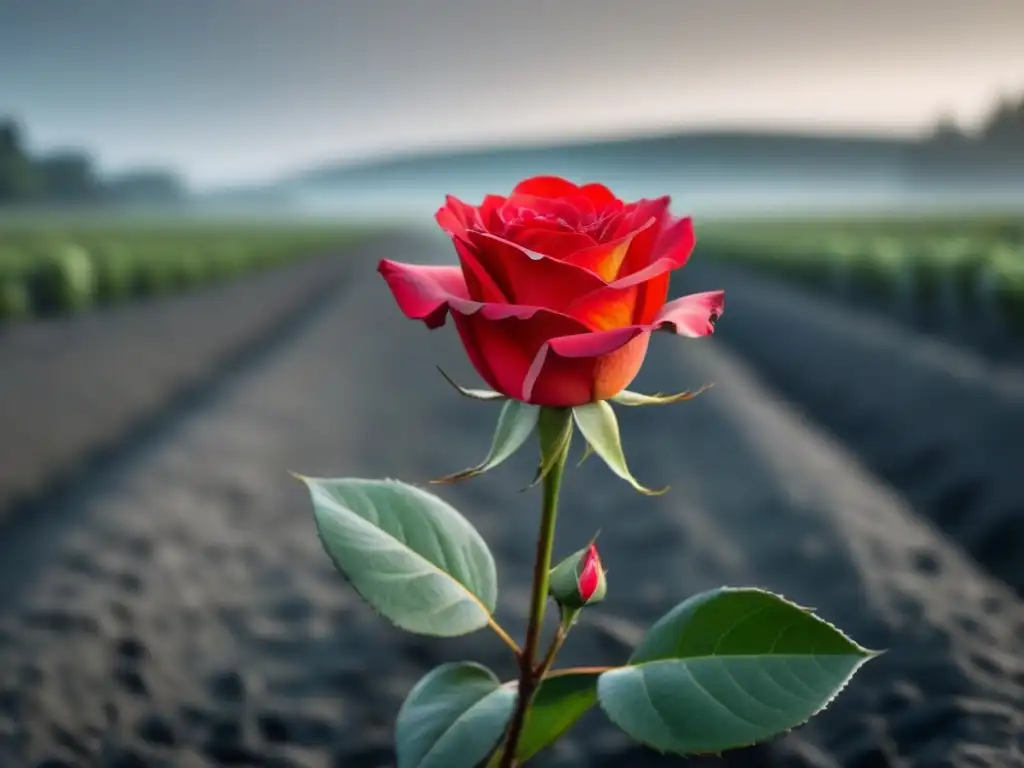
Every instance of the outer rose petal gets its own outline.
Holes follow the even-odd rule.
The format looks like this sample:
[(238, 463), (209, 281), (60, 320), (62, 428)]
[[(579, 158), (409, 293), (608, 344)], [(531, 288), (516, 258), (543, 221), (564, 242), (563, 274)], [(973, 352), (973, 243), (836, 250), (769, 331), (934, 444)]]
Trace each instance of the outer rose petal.
[(457, 253), (470, 298), (476, 301), (496, 303), (509, 303), (510, 299), (501, 289), (484, 267), (479, 258), (479, 254), (466, 235), (467, 239), (463, 240), (456, 236), (452, 238), (453, 244)]
[(478, 213), (482, 226), (485, 231), (499, 232), (504, 227), (504, 223), (499, 215), (499, 211), (506, 202), (506, 198), (498, 195), (489, 194), (484, 197), (484, 199), (478, 209)]
[(633, 304), (633, 322), (639, 324), (648, 324), (652, 322), (666, 302), (668, 297), (671, 277), (671, 272), (667, 271), (636, 287), (636, 298)]
[(627, 256), (616, 275), (618, 277), (626, 276), (649, 265), (655, 257), (657, 244), (670, 220), (669, 212), (670, 198), (666, 196), (652, 200), (642, 200), (637, 202), (631, 210), (627, 209), (620, 217), (618, 228), (614, 231), (623, 234), (637, 230), (653, 217), (655, 224), (645, 228), (635, 240)]
[(443, 326), (451, 300), (469, 300), (469, 294), (461, 268), (454, 266), (435, 266), (403, 264), (383, 259), (377, 268), (386, 281), (401, 311), (411, 319), (423, 320), (429, 329)]
[(655, 247), (655, 258), (651, 267), (666, 261), (670, 264), (669, 270), (641, 285), (639, 289), (635, 308), (634, 323), (650, 323), (667, 300), (671, 275), (670, 272), (684, 267), (691, 255), (696, 241), (691, 218), (685, 218), (677, 221), (662, 231)]
[(552, 407), (571, 407), (609, 398), (628, 386), (638, 374), (646, 354), (651, 328), (633, 327), (602, 332), (571, 335), (552, 338), (542, 346), (532, 364), (524, 386), (524, 399), (535, 404)]
[(464, 240), (467, 239), (466, 233), (468, 229), (482, 227), (481, 222), (476, 208), (465, 203), (452, 195), (447, 195), (445, 205), (436, 212), (435, 218), (441, 229), (454, 237), (458, 237)]
[(604, 285), (598, 276), (571, 264), (529, 251), (521, 246), (488, 233), (470, 231), (469, 235), (479, 262), (510, 302), (560, 311), (570, 304), (578, 297), (596, 290)]
[(690, 337), (702, 337), (712, 334), (718, 319), (724, 311), (724, 291), (719, 290), (688, 295), (670, 302), (663, 307), (652, 324), (659, 330), (670, 330), (679, 335)]
[(713, 291), (684, 297), (667, 304), (653, 323), (636, 325), (593, 333), (570, 335), (552, 338), (542, 346), (532, 364), (524, 386), (524, 399), (537, 404), (555, 407), (570, 407), (612, 397), (628, 387), (639, 372), (644, 360), (652, 331), (664, 330), (690, 337), (709, 336), (724, 308), (724, 291)]
[[(688, 259), (693, 243), (692, 236), (687, 240), (681, 234), (676, 247), (668, 250), (659, 258), (643, 269), (632, 273), (577, 299), (565, 309), (565, 313), (579, 319), (593, 329), (602, 330), (627, 326), (633, 324), (650, 324), (667, 299), (671, 272), (681, 267)], [(684, 219), (680, 224), (680, 233), (688, 232), (692, 235), (692, 227)]]
[(642, 199), (632, 203), (625, 204), (616, 217), (615, 226), (612, 232), (613, 236), (620, 236), (636, 229), (650, 218), (655, 218), (659, 225), (655, 228), (659, 231), (667, 216), (671, 202), (671, 197), (666, 195), (658, 198), (650, 199)]
[(495, 390), (512, 398), (532, 402), (524, 387), (534, 360), (548, 339), (562, 335), (585, 334), (586, 329), (576, 321), (557, 313), (535, 308), (529, 316), (500, 316), (501, 305), (484, 305), (480, 311), (463, 312), (453, 305), (453, 319), (471, 362), (484, 380)]
[(600, 585), (600, 580), (602, 565), (595, 545), (591, 544), (588, 548), (583, 559), (583, 563), (577, 578), (577, 588), (580, 596), (584, 602), (589, 602), (594, 595)]
[(524, 400), (524, 383), (539, 352), (549, 339), (562, 336), (583, 338), (589, 335), (585, 326), (570, 317), (541, 308), (507, 304), (489, 304), (470, 300), (459, 268), (413, 265), (382, 260), (378, 268), (390, 287), (401, 310), (410, 318), (423, 320), (431, 329), (443, 325), (447, 312), (451, 311), (455, 324), (471, 362), (481, 376), (493, 389), (512, 398)]

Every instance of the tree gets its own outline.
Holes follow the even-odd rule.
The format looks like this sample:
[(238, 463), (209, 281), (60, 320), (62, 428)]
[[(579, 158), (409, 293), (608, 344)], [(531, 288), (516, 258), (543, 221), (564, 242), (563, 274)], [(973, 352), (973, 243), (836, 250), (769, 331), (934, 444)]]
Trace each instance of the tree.
[(100, 192), (100, 185), (95, 173), (91, 156), (77, 151), (64, 151), (41, 159), (36, 163), (41, 178), (46, 199), (55, 202), (82, 202), (96, 199)]
[(0, 205), (35, 199), (40, 193), (39, 174), (24, 149), (19, 126), (12, 120), (0, 121)]
[(1011, 99), (1001, 99), (991, 113), (982, 130), (982, 139), (987, 143), (1003, 146), (1024, 148), (1024, 96), (1016, 103)]

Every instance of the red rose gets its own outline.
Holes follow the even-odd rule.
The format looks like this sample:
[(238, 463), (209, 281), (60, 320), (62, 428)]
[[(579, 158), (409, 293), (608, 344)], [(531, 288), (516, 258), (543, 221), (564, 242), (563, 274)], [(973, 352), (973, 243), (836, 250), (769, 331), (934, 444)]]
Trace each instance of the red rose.
[(603, 594), (605, 576), (603, 567), (595, 544), (591, 544), (586, 551), (577, 583), (579, 595), (585, 604), (590, 602), (597, 596), (599, 591)]
[(724, 307), (724, 291), (694, 294), (666, 303), (671, 272), (685, 265), (695, 243), (692, 220), (669, 215), (670, 197), (626, 203), (600, 184), (577, 185), (557, 177), (535, 177), (519, 183), (508, 198), (490, 195), (476, 208), (449, 196), (435, 218), (452, 238), (460, 266), (421, 266), (382, 260), (379, 268), (404, 314), (433, 328), (443, 325), (450, 311), (473, 366), (493, 389), (513, 399), (548, 407), (570, 407), (610, 398), (628, 386), (640, 370), (652, 331), (667, 330), (690, 338), (710, 335)]

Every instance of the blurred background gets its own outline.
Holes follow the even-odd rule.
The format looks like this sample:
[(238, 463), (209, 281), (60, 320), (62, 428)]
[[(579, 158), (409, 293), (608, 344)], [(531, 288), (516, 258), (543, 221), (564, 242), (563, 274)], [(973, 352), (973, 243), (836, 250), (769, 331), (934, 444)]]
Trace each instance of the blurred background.
[[(406, 691), (444, 652), (426, 640), (404, 640), (354, 600), (318, 548), (305, 499), (283, 473), (397, 475), (421, 483), (486, 449), (491, 417), (457, 409), (441, 383), (420, 384), (439, 360), (473, 377), (447, 329), (429, 337), (401, 320), (373, 269), (379, 257), (446, 263), (455, 258), (431, 218), (448, 193), (472, 203), (538, 173), (604, 183), (626, 199), (672, 194), (674, 212), (695, 217), (699, 246), (675, 289), (726, 288), (727, 312), (711, 341), (656, 350), (652, 389), (734, 380), (666, 417), (638, 416), (626, 436), (649, 454), (646, 472), (691, 489), (653, 512), (642, 533), (622, 529), (619, 573), (654, 580), (641, 598), (611, 600), (591, 652), (618, 659), (648, 623), (695, 589), (741, 578), (834, 611), (835, 620), (866, 644), (896, 648), (835, 713), (771, 746), (711, 760), (710, 765), (862, 766), (1024, 765), (1024, 603), (1024, 485), (1024, 5), (1016, 0), (825, 3), (796, 0), (473, 2), (466, 0), (230, 0), (165, 2), (0, 0), (0, 765), (392, 765), (390, 725)], [(483, 512), (473, 521), (497, 540), (510, 626), (521, 630), (531, 523)], [(551, 765), (683, 765), (627, 746), (601, 721), (548, 756)], [(614, 548), (613, 497), (590, 492), (577, 547), (599, 526)], [(451, 499), (482, 510), (508, 503), (507, 489), (454, 489)], [(775, 536), (749, 523), (760, 508), (773, 509)], [(447, 430), (445, 452), (422, 442), (433, 428)], [(592, 487), (618, 487), (590, 466)], [(649, 549), (657, 540), (677, 542), (660, 556)], [(662, 583), (639, 566), (657, 560)]]

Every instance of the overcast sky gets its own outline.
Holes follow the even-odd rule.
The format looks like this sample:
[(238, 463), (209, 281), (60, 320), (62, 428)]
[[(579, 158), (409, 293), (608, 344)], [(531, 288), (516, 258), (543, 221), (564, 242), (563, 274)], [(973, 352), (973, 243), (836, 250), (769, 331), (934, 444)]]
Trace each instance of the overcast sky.
[(330, 159), (353, 158), (412, 147), (710, 126), (851, 129), (904, 133), (923, 130), (943, 109), (975, 122), (999, 93), (1024, 92), (1024, 0), (494, 0), (0, 0), (0, 112), (21, 117), (36, 149), (72, 144), (93, 148), (106, 169), (142, 163), (173, 163), (199, 184), (254, 181)]

